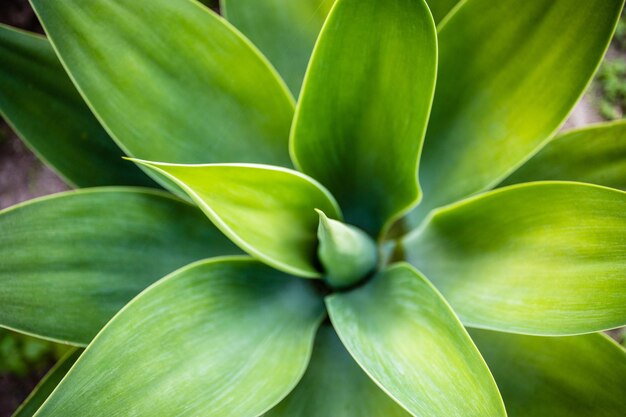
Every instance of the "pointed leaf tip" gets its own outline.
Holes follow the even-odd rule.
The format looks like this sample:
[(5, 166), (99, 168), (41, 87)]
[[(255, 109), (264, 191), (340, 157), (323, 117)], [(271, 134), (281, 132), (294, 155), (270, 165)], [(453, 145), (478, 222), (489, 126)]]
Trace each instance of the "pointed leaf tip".
[(323, 211), (315, 209), (319, 216), (318, 238), (319, 240), (318, 255), (327, 275), (326, 279), (333, 287), (338, 288), (348, 287), (358, 282), (374, 269), (378, 261), (377, 246), (367, 233), (353, 226), (328, 218)]

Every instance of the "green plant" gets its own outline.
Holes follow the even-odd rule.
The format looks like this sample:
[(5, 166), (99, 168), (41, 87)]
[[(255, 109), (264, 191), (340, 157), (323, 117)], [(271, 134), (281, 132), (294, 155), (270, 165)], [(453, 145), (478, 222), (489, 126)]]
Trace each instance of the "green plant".
[(614, 58), (612, 59), (607, 59), (601, 66), (597, 76), (597, 82), (599, 86), (600, 101), (599, 106), (601, 115), (606, 119), (611, 120), (620, 119), (626, 110), (626, 59), (620, 58)]
[[(622, 416), (625, 404), (626, 352), (598, 331), (626, 325), (626, 123), (618, 122), (554, 135), (596, 72), (623, 8), (623, 0), (560, 0), (439, 2), (433, 0), (437, 28), (424, 0), (374, 0), (224, 1), (222, 12), (275, 63), (277, 72), (245, 36), (201, 4), (187, 0), (31, 0), (51, 42), (4, 27), (0, 30), (0, 110), (28, 144), (73, 185), (89, 188), (29, 201), (0, 213), (0, 324), (17, 330), (87, 348), (36, 416), (434, 416), (501, 417)], [(124, 186), (157, 184), (171, 191)], [(61, 366), (49, 381), (58, 381), (69, 366)], [(52, 382), (32, 401), (43, 402)], [(121, 149), (134, 163), (120, 160)]]
[(66, 348), (61, 345), (56, 345), (44, 340), (29, 337), (15, 333), (0, 328), (0, 373), (10, 373), (22, 376), (33, 370), (42, 370), (52, 360), (61, 356)]

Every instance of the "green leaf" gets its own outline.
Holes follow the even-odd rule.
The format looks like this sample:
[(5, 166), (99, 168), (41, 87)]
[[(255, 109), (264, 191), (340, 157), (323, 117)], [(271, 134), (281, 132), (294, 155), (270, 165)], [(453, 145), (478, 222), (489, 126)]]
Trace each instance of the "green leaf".
[(325, 271), (327, 281), (335, 288), (349, 287), (362, 279), (375, 268), (378, 262), (378, 249), (375, 242), (362, 230), (333, 219), (329, 219), (322, 211), (316, 210), (319, 215), (318, 237), (319, 241), (318, 253), (319, 259)]
[(311, 361), (304, 376), (292, 393), (278, 405), (263, 417), (407, 417), (411, 415), (400, 407), (379, 388), (372, 381), (358, 366), (348, 353), (331, 326), (322, 326), (319, 330), (316, 338)]
[(434, 212), (424, 226), (404, 239), (402, 245), (406, 259), (426, 275), (444, 295), (466, 326), (529, 334), (560, 335), (594, 332), (626, 324), (626, 192), (581, 183), (545, 182), (518, 185), (490, 192)]
[(115, 144), (96, 120), (74, 87), (45, 38), (5, 26), (0, 24), (0, 113), (33, 151), (70, 184), (82, 187), (105, 185), (155, 185), (139, 170), (120, 159), (124, 154)]
[(506, 413), (494, 381), (487, 367), (467, 333), (443, 298), (425, 278), (407, 264), (395, 264), (384, 271), (365, 286), (351, 292), (335, 294), (327, 298), (327, 305), (331, 319), (339, 336), (350, 353), (364, 370), (391, 396), (416, 417), (482, 416), (505, 417)]
[(190, 196), (221, 231), (243, 250), (267, 264), (290, 274), (313, 278), (321, 275), (317, 268), (317, 231), (319, 219), (314, 209), (320, 209), (336, 219), (341, 217), (340, 211), (332, 195), (314, 180), (298, 172), (273, 166), (246, 164), (179, 165), (135, 160), (138, 164), (142, 164), (169, 178), (178, 185)]
[(335, 0), (222, 0), (222, 14), (257, 46), (269, 59), (273, 63), (288, 85), (295, 96), (299, 93), (307, 65), (316, 40), (327, 15)]
[(336, 196), (344, 212), (346, 221), (376, 236), (393, 219), (401, 215), (416, 203), (420, 194), (416, 176), (419, 155), (432, 100), (437, 62), (436, 32), (429, 11), (423, 0), (338, 0), (321, 33), (306, 76), (294, 123), (290, 145), (294, 162), (304, 172), (320, 181)]
[(555, 138), (535, 156), (528, 161), (503, 182), (500, 186), (533, 181), (546, 180), (563, 180), (593, 183), (626, 191), (626, 119), (616, 122), (599, 124), (567, 132)]
[(38, 384), (26, 399), (15, 412), (11, 417), (32, 417), (46, 400), (52, 392), (57, 386), (80, 356), (83, 351), (79, 349), (72, 349), (52, 368)]
[(68, 417), (136, 415), (147, 416), (175, 416), (182, 415), (212, 417), (234, 416), (255, 417), (262, 414), (281, 400), (291, 391), (303, 374), (309, 359), (315, 333), (323, 313), (323, 306), (308, 282), (288, 276), (248, 258), (218, 258), (191, 265), (173, 273), (145, 291), (125, 307), (96, 337), (61, 384), (39, 411), (37, 417), (58, 416)]
[(461, 0), (427, 0), (428, 5), (435, 21), (438, 24), (444, 19)]
[(606, 336), (599, 334), (593, 334), (581, 336), (552, 338), (516, 335), (480, 330), (471, 330), (470, 334), (478, 346), (494, 375), (504, 399), (509, 417), (623, 417), (626, 394), (626, 352)]
[(86, 345), (110, 318), (131, 299), (150, 284), (177, 268), (205, 257), (241, 253), (205, 217), (199, 210), (165, 193), (136, 188), (100, 188), (64, 193), (31, 201), (0, 212), (0, 307), (0, 326), (57, 341), (79, 345)]
[(495, 186), (540, 148), (558, 129), (589, 84), (609, 44), (625, 0), (532, 0), (516, 2), (513, 8), (509, 2), (488, 0), (466, 0), (439, 28), (440, 61), (436, 93), (420, 166), (420, 177), (424, 198), (420, 207), (409, 216), (410, 223), (415, 226), (433, 209)]
[(127, 154), (140, 158), (178, 163), (250, 162), (290, 165), (287, 146), (294, 105), (289, 92), (265, 59), (237, 32), (221, 18), (201, 4), (187, 0), (152, 0), (148, 2), (132, 0), (31, 0), (62, 62), (95, 113)]

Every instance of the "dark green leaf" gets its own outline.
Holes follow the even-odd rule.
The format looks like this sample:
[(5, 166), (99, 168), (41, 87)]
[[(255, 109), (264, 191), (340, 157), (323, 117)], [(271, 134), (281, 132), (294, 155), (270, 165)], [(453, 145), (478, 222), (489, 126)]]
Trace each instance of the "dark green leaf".
[(0, 25), (0, 113), (34, 152), (70, 184), (82, 187), (104, 185), (155, 185), (152, 181), (137, 168), (122, 160), (123, 152), (110, 138), (92, 114), (72, 84), (47, 40), (39, 36)]
[(32, 417), (53, 391), (64, 377), (82, 353), (82, 349), (73, 349), (63, 357), (46, 375), (39, 383), (11, 417)]
[(346, 221), (375, 236), (390, 222), (417, 203), (420, 194), (416, 176), (419, 155), (432, 100), (437, 62), (437, 51), (435, 27), (424, 0), (339, 0), (333, 9), (321, 34), (308, 69), (292, 131), (291, 149), (295, 164), (327, 187), (335, 195), (344, 211)]
[(0, 326), (54, 340), (80, 345), (87, 344), (110, 318), (133, 297), (157, 279), (190, 262), (212, 256), (241, 253), (206, 218), (201, 211), (165, 193), (136, 188), (100, 188), (64, 193), (28, 202), (0, 212), (0, 307)]
[(189, 265), (163, 279), (137, 297), (116, 316), (96, 337), (61, 384), (39, 411), (36, 416), (84, 417), (149, 416), (255, 417), (262, 414), (281, 400), (291, 391), (303, 374), (309, 359), (315, 333), (323, 313), (323, 305), (306, 281), (287, 276), (248, 258), (218, 258)]
[(378, 387), (372, 381), (359, 367), (354, 360), (348, 353), (331, 326), (322, 326), (317, 334), (312, 357), (305, 375), (291, 394), (263, 417), (410, 417), (409, 413), (403, 409)]
[(288, 85), (295, 96), (299, 93), (312, 50), (323, 23), (335, 0), (222, 0), (222, 14), (251, 40), (269, 59), (273, 63)]

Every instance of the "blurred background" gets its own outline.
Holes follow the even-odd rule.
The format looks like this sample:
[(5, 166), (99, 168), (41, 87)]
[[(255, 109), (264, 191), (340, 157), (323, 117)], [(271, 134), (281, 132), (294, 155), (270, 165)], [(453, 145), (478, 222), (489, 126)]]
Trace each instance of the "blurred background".
[[(46, 372), (68, 349), (64, 346), (25, 336), (0, 328), (0, 417), (8, 417), (16, 409)], [(4, 121), (0, 119), (0, 209), (40, 196), (62, 191), (69, 189), (54, 172), (39, 162), (11, 130)], [(563, 129), (567, 129), (601, 121), (624, 118), (626, 114), (626, 16), (622, 15), (614, 40), (595, 79), (582, 100), (572, 113)], [(39, 33), (44, 33), (27, 0), (0, 0), (0, 23), (6, 24)], [(626, 333), (622, 330), (609, 332), (617, 341), (626, 345)], [(217, 0), (201, 0), (218, 12)]]

